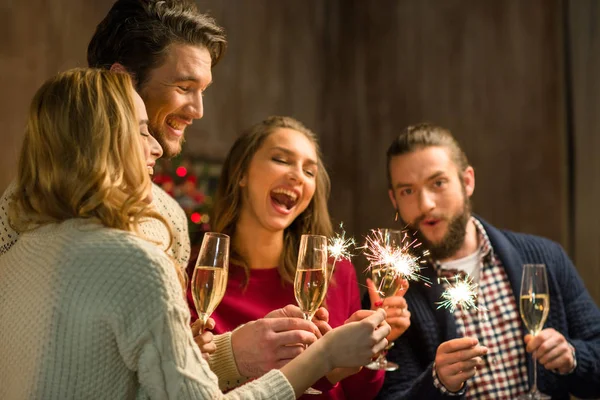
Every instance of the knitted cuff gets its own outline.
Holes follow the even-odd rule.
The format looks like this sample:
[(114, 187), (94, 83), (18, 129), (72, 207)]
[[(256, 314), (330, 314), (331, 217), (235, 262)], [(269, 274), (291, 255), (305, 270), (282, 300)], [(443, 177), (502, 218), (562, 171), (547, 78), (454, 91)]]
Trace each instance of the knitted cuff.
[(248, 378), (241, 376), (241, 375), (237, 367), (231, 344), (231, 331), (220, 335), (215, 335), (213, 341), (216, 346), (216, 351), (210, 356), (209, 363), (211, 369), (217, 376), (219, 380), (219, 387), (224, 391), (234, 388), (246, 382)]

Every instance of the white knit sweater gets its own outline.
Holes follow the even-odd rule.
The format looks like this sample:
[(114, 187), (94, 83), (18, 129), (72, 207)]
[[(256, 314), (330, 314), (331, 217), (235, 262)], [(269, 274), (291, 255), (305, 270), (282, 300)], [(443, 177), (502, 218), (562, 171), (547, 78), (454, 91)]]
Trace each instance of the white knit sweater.
[(22, 235), (17, 243), (0, 260), (0, 399), (127, 399), (142, 398), (165, 399), (216, 399), (223, 398), (256, 399), (294, 399), (293, 390), (286, 378), (276, 370), (225, 395), (220, 394), (216, 379), (194, 344), (189, 325), (189, 312), (172, 263), (157, 247), (128, 232), (106, 228), (90, 221), (73, 219), (60, 224), (52, 224)]
[[(152, 188), (153, 200), (153, 204), (158, 212), (170, 223), (173, 233), (173, 245), (168, 251), (180, 265), (182, 268), (186, 268), (190, 255), (190, 240), (188, 231), (187, 218), (186, 214), (176, 201), (157, 185), (153, 184)], [(16, 188), (16, 183), (14, 180), (5, 191), (0, 200), (0, 256), (7, 252), (18, 240), (19, 235), (10, 225), (8, 221), (8, 209), (11, 198)], [(159, 221), (154, 219), (150, 219), (141, 224), (141, 231), (147, 238), (158, 244), (161, 248), (165, 249), (168, 244), (168, 233), (163, 224)]]

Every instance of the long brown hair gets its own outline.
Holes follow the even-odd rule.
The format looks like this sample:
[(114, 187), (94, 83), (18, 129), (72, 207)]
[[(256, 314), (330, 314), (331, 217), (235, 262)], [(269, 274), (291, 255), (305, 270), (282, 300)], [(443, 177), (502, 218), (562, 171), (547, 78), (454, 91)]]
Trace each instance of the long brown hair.
[(146, 200), (152, 189), (142, 149), (138, 122), (133, 97), (132, 79), (126, 74), (94, 69), (74, 69), (59, 74), (45, 82), (36, 93), (31, 103), (25, 134), (18, 165), (17, 187), (9, 211), (10, 224), (19, 232), (25, 232), (46, 224), (56, 223), (75, 218), (95, 219), (107, 227), (135, 232), (140, 236), (139, 225), (145, 218), (154, 218), (164, 223), (172, 239), (171, 230), (166, 220), (151, 207)]
[[(318, 168), (315, 192), (306, 210), (295, 219), (290, 226), (284, 230), (284, 247), (278, 269), (284, 281), (293, 283), (297, 261), (297, 254), (302, 234), (307, 233), (331, 236), (333, 231), (327, 204), (330, 190), (330, 179), (324, 167), (316, 135), (300, 122), (290, 117), (272, 116), (254, 125), (245, 131), (236, 141), (226, 157), (220, 178), (215, 199), (214, 220), (213, 227), (215, 231), (234, 236), (242, 204), (242, 189), (239, 184), (242, 179), (247, 173), (251, 160), (269, 135), (279, 128), (287, 128), (304, 134), (315, 146)], [(242, 257), (232, 248), (232, 257), (242, 262), (248, 276), (249, 270)]]

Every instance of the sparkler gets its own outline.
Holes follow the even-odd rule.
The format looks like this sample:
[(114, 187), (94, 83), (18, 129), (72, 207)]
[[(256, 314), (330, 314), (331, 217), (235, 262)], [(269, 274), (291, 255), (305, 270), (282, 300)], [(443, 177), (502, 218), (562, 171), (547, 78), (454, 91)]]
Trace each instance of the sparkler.
[(411, 240), (407, 232), (403, 231), (403, 236), (400, 243), (394, 246), (387, 244), (382, 231), (380, 230), (373, 230), (371, 234), (366, 237), (366, 241), (363, 247), (365, 256), (369, 262), (369, 269), (380, 266), (385, 267), (387, 271), (394, 279), (399, 278), (403, 278), (412, 281), (422, 281), (426, 283), (430, 283), (426, 277), (420, 274), (421, 266), (420, 256), (413, 255), (411, 251), (421, 246), (421, 243), (415, 239)]
[(328, 279), (331, 279), (336, 264), (339, 259), (344, 259), (349, 260), (352, 256), (350, 249), (351, 246), (355, 246), (355, 240), (351, 238), (346, 239), (345, 236), (346, 232), (343, 228), (343, 223), (340, 224), (341, 235), (337, 233), (333, 238), (329, 238), (328, 248), (328, 252), (334, 259), (329, 275)]
[(480, 309), (477, 304), (477, 289), (478, 285), (472, 281), (472, 278), (467, 275), (463, 279), (459, 275), (455, 275), (453, 284), (446, 278), (442, 279), (448, 284), (446, 289), (443, 293), (441, 297), (444, 300), (435, 304), (439, 304), (438, 309), (443, 308), (449, 309), (449, 311), (453, 313), (458, 306), (466, 310), (471, 309), (479, 310)]

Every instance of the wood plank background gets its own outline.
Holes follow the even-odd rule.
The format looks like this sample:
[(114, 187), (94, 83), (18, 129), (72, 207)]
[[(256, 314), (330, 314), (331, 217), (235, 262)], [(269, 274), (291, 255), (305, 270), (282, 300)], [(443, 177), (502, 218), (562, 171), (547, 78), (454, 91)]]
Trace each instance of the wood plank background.
[[(374, 3), (358, 0), (198, 0), (202, 9), (211, 12), (226, 29), (231, 43), (225, 58), (214, 70), (214, 84), (206, 94), (206, 116), (189, 130), (186, 151), (220, 159), (243, 128), (273, 113), (297, 117), (318, 133), (332, 181), (331, 212), (336, 222), (343, 221), (349, 233), (359, 238), (371, 228), (393, 225), (393, 212), (386, 193), (385, 152), (393, 137), (406, 125), (428, 120), (450, 128), (462, 144), (476, 170), (475, 212), (500, 227), (546, 236), (561, 243), (569, 251), (595, 300), (600, 303), (600, 232), (598, 204), (600, 199), (600, 162), (595, 154), (600, 147), (597, 131), (600, 81), (596, 76), (599, 69), (598, 4), (595, 0), (478, 1), (474, 0), (380, 0)], [(13, 179), (28, 104), (36, 88), (49, 76), (72, 66), (85, 66), (85, 51), (95, 26), (110, 8), (112, 0), (85, 1), (67, 0), (18, 2), (0, 0), (0, 73), (2, 77), (0, 100), (0, 191)], [(357, 270), (361, 273), (365, 263), (357, 257)]]

